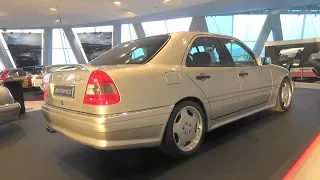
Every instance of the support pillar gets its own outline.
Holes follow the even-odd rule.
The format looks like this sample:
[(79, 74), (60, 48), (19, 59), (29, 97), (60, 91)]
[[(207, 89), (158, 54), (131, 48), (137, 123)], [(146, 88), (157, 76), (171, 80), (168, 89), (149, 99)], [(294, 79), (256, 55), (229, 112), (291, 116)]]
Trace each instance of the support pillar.
[[(7, 52), (6, 51), (4, 44), (1, 41), (0, 44), (0, 55), (2, 63), (5, 68), (16, 68), (16, 64), (15, 66), (14, 62), (11, 61)], [(3, 36), (1, 33), (0, 36)], [(4, 38), (2, 37), (1, 37), (2, 39)]]
[(193, 17), (191, 23), (189, 30), (189, 31), (200, 32), (208, 32), (208, 29), (206, 21), (205, 16), (202, 16), (198, 17)]
[(145, 32), (141, 23), (135, 23), (134, 22), (133, 27), (136, 33), (137, 37), (138, 38), (142, 38), (146, 37), (146, 36)]
[(76, 40), (76, 39), (71, 27), (64, 27), (63, 30), (69, 43), (72, 50), (78, 63), (81, 64), (85, 64), (87, 63), (81, 51), (80, 46)]
[(260, 55), (264, 47), (264, 45), (268, 38), (271, 31), (273, 32), (273, 36), (275, 41), (279, 41), (283, 40), (282, 27), (281, 28), (280, 14), (278, 13), (274, 14), (269, 14), (266, 19), (260, 33), (253, 50), (256, 54)]
[(44, 29), (43, 40), (43, 61), (42, 65), (45, 66), (52, 65), (52, 37), (53, 39), (52, 34), (52, 28), (46, 28)]
[(274, 41), (282, 41), (283, 39), (282, 25), (281, 22), (280, 15), (279, 13), (272, 15), (272, 18), (269, 23), (271, 27), (273, 34)]
[(121, 24), (116, 24), (118, 25), (114, 25), (113, 38), (113, 47), (118, 45), (121, 44)]

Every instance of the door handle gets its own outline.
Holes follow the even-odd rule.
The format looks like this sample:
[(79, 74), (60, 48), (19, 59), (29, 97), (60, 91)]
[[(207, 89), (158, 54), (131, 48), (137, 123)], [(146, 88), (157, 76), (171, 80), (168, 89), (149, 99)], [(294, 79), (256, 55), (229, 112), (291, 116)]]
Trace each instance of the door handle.
[(200, 73), (200, 75), (196, 76), (196, 79), (199, 80), (205, 80), (210, 78), (210, 76), (203, 73)]
[(243, 76), (241, 77), (246, 76), (250, 75), (246, 72), (241, 72), (240, 71), (239, 76)]

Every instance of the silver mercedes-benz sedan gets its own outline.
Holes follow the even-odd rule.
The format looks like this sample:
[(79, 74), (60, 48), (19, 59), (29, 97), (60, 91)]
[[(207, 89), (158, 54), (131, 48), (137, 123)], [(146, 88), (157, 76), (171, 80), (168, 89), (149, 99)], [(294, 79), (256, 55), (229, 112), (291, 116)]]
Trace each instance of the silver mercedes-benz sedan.
[(45, 103), (42, 108), (43, 113), (47, 120), (48, 124), (45, 128), (50, 132), (59, 132), (72, 139), (81, 143), (105, 150), (148, 147), (159, 147), (164, 152), (174, 157), (183, 157), (188, 156), (196, 152), (200, 145), (206, 132), (228, 123), (260, 111), (271, 108), (277, 111), (286, 111), (290, 108), (294, 86), (290, 73), (287, 69), (271, 64), (270, 58), (260, 58), (244, 44), (235, 38), (213, 34), (194, 32), (183, 32), (144, 38), (120, 44), (86, 65), (77, 65), (50, 73), (44, 77), (45, 89)]
[(15, 102), (10, 92), (7, 88), (2, 85), (0, 85), (0, 125), (2, 125), (12, 121), (18, 118), (20, 110), (20, 104)]

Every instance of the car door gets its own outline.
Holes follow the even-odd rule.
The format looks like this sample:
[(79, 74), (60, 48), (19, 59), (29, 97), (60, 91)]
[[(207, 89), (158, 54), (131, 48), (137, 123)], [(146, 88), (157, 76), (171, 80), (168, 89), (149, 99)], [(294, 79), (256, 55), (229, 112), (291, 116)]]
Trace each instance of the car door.
[(240, 87), (241, 91), (240, 96), (240, 105), (239, 110), (241, 110), (263, 104), (269, 101), (271, 95), (272, 87), (272, 81), (271, 74), (269, 66), (262, 66), (259, 57), (255, 56), (253, 52), (241, 42), (233, 39), (225, 39), (221, 38), (223, 39), (219, 39), (220, 43), (225, 50), (227, 55), (232, 61), (237, 70), (240, 83)]
[(200, 36), (195, 38), (191, 45), (189, 45), (188, 54), (186, 58), (185, 63), (183, 67), (186, 73), (193, 81), (203, 92), (207, 98), (210, 104), (212, 112), (212, 119), (216, 118), (238, 111), (239, 105), (239, 98), (237, 93), (239, 93), (240, 89), (238, 74), (236, 68), (232, 67), (226, 57), (225, 53), (221, 47), (219, 43), (215, 37)]

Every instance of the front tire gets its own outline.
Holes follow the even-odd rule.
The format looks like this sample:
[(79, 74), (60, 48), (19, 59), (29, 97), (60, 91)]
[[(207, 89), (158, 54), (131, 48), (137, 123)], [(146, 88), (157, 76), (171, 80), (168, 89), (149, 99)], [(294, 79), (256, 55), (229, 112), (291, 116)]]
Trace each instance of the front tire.
[(290, 81), (286, 78), (282, 81), (280, 88), (279, 89), (276, 105), (273, 109), (274, 111), (279, 112), (283, 112), (288, 111), (291, 105), (293, 92), (292, 93), (292, 89)]
[(205, 117), (206, 119), (203, 108), (197, 103), (193, 101), (184, 101), (177, 104), (173, 110), (169, 118), (163, 139), (163, 142), (160, 148), (163, 152), (175, 158), (182, 158), (190, 156), (196, 152), (202, 142), (207, 127)]

